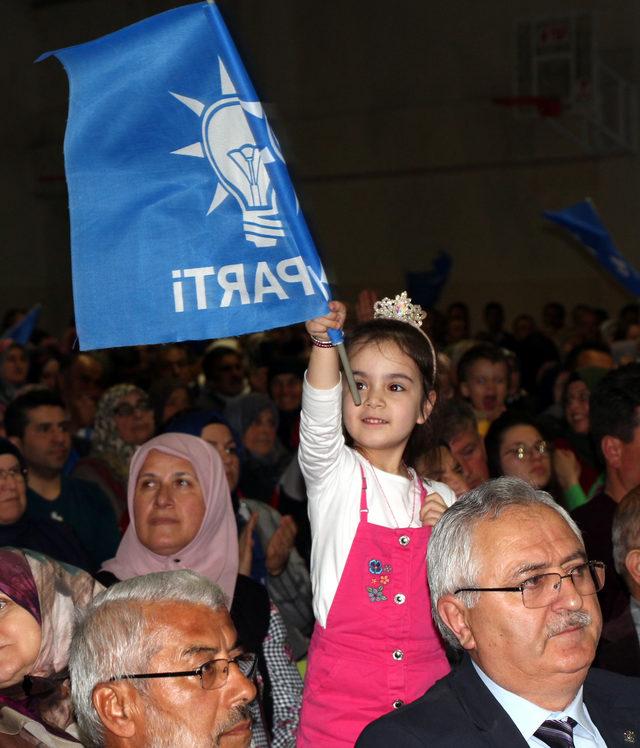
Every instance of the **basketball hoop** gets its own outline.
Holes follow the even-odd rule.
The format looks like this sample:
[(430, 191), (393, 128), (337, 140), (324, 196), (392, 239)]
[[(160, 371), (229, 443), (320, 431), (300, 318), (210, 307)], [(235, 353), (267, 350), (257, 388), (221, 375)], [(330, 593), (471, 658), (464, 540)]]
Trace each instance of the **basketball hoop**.
[(555, 97), (533, 96), (513, 96), (509, 97), (494, 98), (493, 102), (498, 105), (512, 108), (525, 109), (535, 108), (541, 117), (559, 117), (562, 113), (563, 106), (561, 100)]

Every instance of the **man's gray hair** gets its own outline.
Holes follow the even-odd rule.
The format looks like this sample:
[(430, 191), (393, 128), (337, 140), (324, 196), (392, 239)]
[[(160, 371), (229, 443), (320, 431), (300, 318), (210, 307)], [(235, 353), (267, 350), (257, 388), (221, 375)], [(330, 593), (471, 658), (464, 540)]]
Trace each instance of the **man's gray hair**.
[[(92, 748), (98, 748), (104, 744), (104, 728), (92, 703), (93, 690), (97, 684), (109, 681), (110, 677), (130, 673), (147, 672), (150, 660), (164, 646), (162, 630), (151, 631), (152, 619), (147, 617), (144, 609), (149, 603), (177, 602), (201, 605), (216, 610), (227, 607), (227, 600), (222, 590), (200, 574), (185, 570), (149, 574), (118, 583), (98, 595), (78, 616), (70, 648), (69, 667), (71, 679), (72, 699), (83, 744)], [(145, 691), (146, 681), (131, 680), (132, 684), (141, 691)]]
[[(545, 505), (557, 512), (567, 523), (582, 544), (582, 537), (578, 527), (568, 514), (548, 493), (535, 489), (521, 479), (513, 477), (500, 477), (486, 482), (465, 494), (448, 509), (435, 526), (429, 542), (427, 564), (433, 617), (444, 639), (457, 650), (461, 648), (456, 636), (446, 625), (438, 612), (437, 605), (442, 596), (454, 594), (457, 589), (477, 586), (481, 571), (478, 559), (474, 554), (474, 538), (476, 526), (485, 519), (494, 519), (500, 516), (504, 510), (516, 506)], [(458, 597), (466, 607), (471, 608), (477, 603), (479, 593), (474, 592), (459, 593)]]
[(625, 562), (627, 554), (634, 549), (640, 549), (640, 485), (628, 493), (619, 504), (614, 515), (612, 526), (613, 557), (615, 569), (622, 577), (628, 580), (628, 574)]

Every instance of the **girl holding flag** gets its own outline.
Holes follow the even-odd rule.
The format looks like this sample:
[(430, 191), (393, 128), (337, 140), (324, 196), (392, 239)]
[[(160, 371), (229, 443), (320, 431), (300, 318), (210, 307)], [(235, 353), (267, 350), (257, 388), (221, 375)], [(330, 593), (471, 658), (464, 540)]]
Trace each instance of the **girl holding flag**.
[(449, 669), (442, 644), (432, 622), (426, 571), (426, 550), (432, 527), (455, 496), (444, 483), (423, 483), (411, 465), (423, 448), (435, 399), (436, 361), (433, 346), (420, 327), (425, 313), (404, 294), (375, 303), (375, 318), (356, 327), (346, 344), (362, 404), (356, 407), (347, 389), (341, 387), (338, 359), (326, 331), (343, 328), (346, 306), (332, 300), (329, 314), (306, 323), (313, 345), (304, 387), (301, 419), (299, 459), (306, 480), (313, 540), (311, 565), (316, 623), (311, 643), (297, 747), (347, 748), (353, 746), (360, 732), (372, 720), (417, 698)]

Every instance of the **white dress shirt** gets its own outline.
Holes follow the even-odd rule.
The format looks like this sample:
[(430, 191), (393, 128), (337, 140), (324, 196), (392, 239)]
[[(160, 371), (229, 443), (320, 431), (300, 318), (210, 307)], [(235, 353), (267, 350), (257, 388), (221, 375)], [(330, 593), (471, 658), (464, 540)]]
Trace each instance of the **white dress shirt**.
[(607, 748), (606, 744), (590, 717), (586, 706), (583, 701), (583, 691), (581, 687), (572, 702), (561, 712), (553, 712), (543, 708), (501, 687), (485, 674), (477, 664), (471, 660), (480, 678), (513, 721), (531, 748), (548, 748), (548, 744), (536, 738), (534, 734), (546, 719), (563, 720), (571, 716), (577, 723), (573, 731), (573, 736), (575, 748)]

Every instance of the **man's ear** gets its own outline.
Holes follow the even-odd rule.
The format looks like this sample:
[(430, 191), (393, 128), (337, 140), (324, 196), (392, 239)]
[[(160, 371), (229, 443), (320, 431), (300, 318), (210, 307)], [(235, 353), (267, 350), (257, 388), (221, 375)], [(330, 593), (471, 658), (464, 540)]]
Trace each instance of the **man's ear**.
[(640, 588), (640, 549), (633, 549), (627, 553), (624, 563), (628, 573), (636, 586)]
[(468, 621), (468, 608), (454, 595), (444, 595), (438, 602), (437, 606), (438, 612), (444, 623), (453, 633), (463, 648), (467, 650), (472, 650), (476, 648), (475, 640)]
[(425, 423), (428, 419), (435, 405), (437, 397), (437, 393), (433, 390), (432, 390), (425, 399), (421, 407), (421, 412), (416, 422), (416, 423), (421, 424)]
[(136, 732), (136, 721), (137, 707), (134, 688), (130, 684), (117, 683), (100, 683), (94, 688), (92, 696), (92, 703), (106, 731), (123, 738), (132, 738)]
[(605, 435), (601, 440), (601, 449), (607, 465), (615, 469), (620, 467), (623, 441), (617, 437), (609, 435)]
[(459, 383), (460, 394), (461, 394), (463, 398), (469, 399), (470, 395), (470, 390), (466, 381), (463, 381)]

